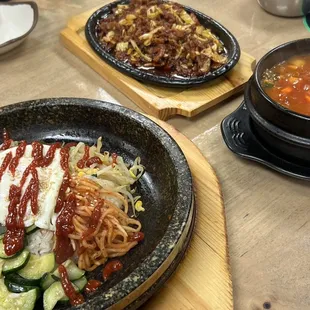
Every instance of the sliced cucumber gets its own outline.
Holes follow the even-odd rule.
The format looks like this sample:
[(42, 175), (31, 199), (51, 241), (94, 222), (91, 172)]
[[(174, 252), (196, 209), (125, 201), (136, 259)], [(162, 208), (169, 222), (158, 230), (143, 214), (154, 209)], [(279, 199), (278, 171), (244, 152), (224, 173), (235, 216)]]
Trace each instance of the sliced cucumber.
[(22, 286), (39, 286), (40, 282), (40, 280), (36, 279), (26, 279), (22, 277), (16, 273), (6, 274), (5, 278), (14, 283), (18, 284)]
[[(79, 279), (72, 282), (71, 282), (73, 286), (77, 292), (82, 292), (87, 283), (87, 279), (84, 275), (83, 277)], [(59, 303), (64, 303), (64, 304), (69, 302), (69, 298), (65, 295), (59, 300)]]
[[(4, 235), (6, 231), (6, 227), (1, 225), (0, 226), (0, 236), (5, 236)], [(0, 237), (2, 240), (3, 237), (2, 238)]]
[[(62, 287), (62, 286), (61, 282), (57, 281), (52, 284), (44, 293), (43, 298), (43, 304), (44, 310), (52, 310), (58, 302), (63, 302), (65, 303), (69, 301), (69, 299), (66, 295)], [(78, 291), (78, 289), (73, 283), (74, 288)]]
[(44, 310), (52, 310), (60, 299), (66, 296), (64, 291), (63, 290), (61, 283), (59, 281), (54, 283), (44, 292), (43, 297), (43, 304)]
[(2, 271), (3, 275), (6, 275), (10, 273), (13, 273), (23, 268), (27, 263), (29, 259), (30, 255), (29, 251), (28, 250), (24, 250), (21, 254), (16, 257), (8, 259), (5, 260)]
[(2, 278), (2, 271), (5, 260), (0, 258), (0, 278)]
[(39, 229), (39, 227), (38, 227), (34, 224), (30, 226), (25, 229), (26, 234), (28, 234), (28, 235), (32, 233), (33, 233)]
[(1, 309), (6, 310), (33, 310), (37, 299), (40, 295), (40, 290), (38, 289), (33, 289), (27, 292), (23, 293), (10, 293), (4, 283), (4, 279), (0, 279), (0, 305)]
[[(72, 281), (76, 280), (84, 276), (85, 272), (84, 270), (79, 269), (73, 261), (69, 259), (70, 260), (65, 261), (63, 264), (66, 268), (68, 275), (69, 279)], [(60, 276), (57, 268), (53, 273), (53, 275), (52, 275), (55, 280), (59, 280)]]
[(84, 276), (79, 279), (74, 281), (73, 280), (73, 284), (78, 288), (79, 292), (82, 292), (87, 284), (87, 282), (88, 282), (86, 277)]
[(19, 255), (22, 252), (19, 252), (11, 256), (6, 255), (5, 253), (3, 241), (3, 239), (4, 238), (0, 239), (0, 258), (6, 259), (10, 259)]
[(22, 277), (26, 279), (34, 280), (38, 280), (42, 278), (45, 274), (54, 270), (55, 266), (55, 257), (54, 253), (49, 253), (41, 256), (36, 255), (32, 254), (31, 253), (30, 258), (26, 266), (22, 269), (18, 271), (18, 274)]
[(4, 281), (7, 288), (10, 292), (16, 293), (20, 293), (27, 292), (33, 289), (35, 289), (38, 287), (34, 286), (24, 286), (17, 284), (13, 282), (12, 282), (6, 278), (5, 277)]
[(51, 273), (48, 273), (44, 275), (41, 280), (40, 285), (43, 290), (45, 290), (49, 288), (55, 281), (55, 279), (53, 278)]

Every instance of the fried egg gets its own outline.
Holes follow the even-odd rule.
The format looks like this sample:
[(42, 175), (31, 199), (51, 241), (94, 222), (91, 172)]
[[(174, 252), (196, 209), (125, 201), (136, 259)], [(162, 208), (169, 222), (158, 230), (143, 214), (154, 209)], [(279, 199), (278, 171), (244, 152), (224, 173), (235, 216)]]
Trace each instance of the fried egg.
[[(53, 161), (48, 167), (42, 168), (36, 168), (38, 173), (39, 183), (38, 206), (38, 212), (35, 216), (31, 210), (30, 202), (28, 200), (26, 212), (24, 219), (25, 227), (28, 227), (34, 224), (40, 228), (50, 230), (56, 230), (55, 224), (57, 216), (54, 211), (58, 195), (64, 176), (64, 172), (60, 163), (61, 160), (60, 149), (57, 149)], [(25, 152), (18, 165), (14, 177), (7, 167), (2, 177), (0, 184), (0, 224), (5, 226), (5, 221), (8, 214), (9, 198), (9, 191), (12, 184), (19, 186), (20, 181), (25, 170), (31, 163), (33, 159), (32, 154), (32, 146), (27, 144)], [(11, 151), (14, 158), (17, 147), (14, 147), (7, 150), (0, 152), (0, 165), (1, 165), (6, 155)], [(33, 175), (29, 174), (25, 183), (22, 189), (22, 197)], [(45, 155), (50, 147), (49, 145), (43, 145), (43, 155)]]

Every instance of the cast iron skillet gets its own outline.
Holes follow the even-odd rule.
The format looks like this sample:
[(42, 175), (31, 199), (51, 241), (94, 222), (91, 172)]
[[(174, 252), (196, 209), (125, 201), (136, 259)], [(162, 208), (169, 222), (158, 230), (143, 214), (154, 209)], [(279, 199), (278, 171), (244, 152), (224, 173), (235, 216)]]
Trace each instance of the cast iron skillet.
[(184, 78), (170, 77), (158, 75), (134, 68), (130, 65), (116, 59), (102, 48), (95, 34), (95, 28), (99, 20), (107, 17), (118, 4), (125, 4), (129, 2), (129, 0), (120, 0), (108, 4), (97, 10), (89, 19), (86, 24), (85, 31), (86, 38), (90, 45), (101, 58), (109, 64), (121, 72), (126, 74), (138, 80), (155, 84), (159, 84), (164, 86), (177, 87), (185, 87), (197, 85), (213, 80), (231, 70), (237, 63), (240, 57), (240, 48), (236, 39), (226, 28), (210, 17), (200, 12), (188, 7), (184, 6), (185, 10), (190, 13), (194, 13), (202, 25), (210, 29), (223, 42), (225, 47), (227, 50), (228, 62), (224, 65), (216, 70), (200, 77)]
[[(124, 266), (123, 270), (112, 275), (110, 279), (101, 286), (99, 290), (86, 298), (87, 302), (78, 309), (104, 309), (118, 302), (132, 292), (150, 277), (167, 258), (182, 234), (185, 224), (189, 219), (192, 201), (192, 181), (190, 171), (185, 158), (182, 152), (174, 140), (161, 128), (151, 120), (138, 113), (124, 107), (101, 101), (73, 98), (61, 98), (57, 99), (43, 99), (15, 104), (0, 109), (0, 127), (7, 128), (15, 140), (27, 139), (27, 143), (38, 139), (47, 143), (57, 141), (82, 141), (88, 143), (94, 143), (99, 136), (103, 136), (104, 150), (113, 151), (122, 156), (127, 161), (132, 162), (138, 155), (147, 169), (138, 184), (138, 192), (142, 196), (146, 211), (139, 214), (145, 236), (145, 240), (120, 259)], [(86, 274), (88, 278), (102, 280), (102, 268), (98, 267), (95, 271)], [(69, 305), (56, 308), (65, 309)]]

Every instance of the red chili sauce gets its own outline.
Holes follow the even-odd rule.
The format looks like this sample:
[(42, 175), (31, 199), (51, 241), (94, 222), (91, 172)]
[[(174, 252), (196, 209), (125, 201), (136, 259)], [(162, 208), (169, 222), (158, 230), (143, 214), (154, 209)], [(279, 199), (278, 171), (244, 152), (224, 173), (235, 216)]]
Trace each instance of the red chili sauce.
[(103, 278), (105, 282), (108, 278), (109, 278), (111, 274), (118, 271), (122, 269), (123, 267), (122, 263), (118, 260), (111, 260), (113, 261), (109, 261), (105, 266), (103, 270)]
[(62, 168), (65, 172), (62, 184), (61, 185), (58, 196), (55, 209), (55, 212), (58, 213), (62, 210), (65, 200), (66, 196), (66, 192), (68, 188), (70, 179), (69, 168), (69, 148), (65, 147), (63, 148), (62, 148), (60, 152), (61, 158), (61, 166)]
[(11, 145), (13, 141), (10, 138), (9, 134), (5, 128), (3, 130), (3, 143), (0, 147), (0, 151), (8, 149)]
[(26, 145), (27, 145), (26, 141), (21, 141), (18, 146), (16, 150), (16, 152), (15, 156), (11, 161), (9, 167), (9, 169), (14, 177), (15, 174), (16, 168), (18, 166), (20, 158), (23, 157), (24, 153), (25, 153)]
[(89, 280), (85, 288), (85, 292), (88, 294), (89, 293), (91, 293), (95, 291), (99, 288), (102, 283), (100, 281), (94, 280)]
[(86, 167), (90, 167), (91, 165), (96, 163), (97, 164), (101, 165), (102, 163), (101, 159), (97, 156), (96, 156), (89, 158), (86, 162)]
[(139, 242), (144, 240), (144, 233), (142, 232), (135, 232), (131, 234), (129, 234), (128, 238), (128, 242), (132, 242), (135, 241)]
[(83, 158), (78, 161), (77, 166), (79, 169), (83, 169), (85, 165), (88, 160), (90, 155), (89, 154), (89, 148), (90, 150), (89, 145), (88, 147), (86, 144), (84, 153)]
[(64, 147), (65, 148), (69, 148), (70, 149), (72, 147), (78, 146), (76, 145), (79, 143), (75, 142), (68, 142), (70, 143), (66, 143)]
[(9, 193), (9, 198), (10, 202), (8, 208), (8, 214), (6, 218), (6, 226), (7, 230), (5, 234), (3, 239), (5, 254), (10, 256), (18, 252), (23, 249), (25, 232), (24, 228), (23, 221), (20, 222), (18, 218), (18, 211), (17, 206), (20, 200), (21, 194), (21, 190), (19, 186), (11, 185)]
[(70, 304), (73, 306), (79, 305), (85, 302), (83, 295), (78, 292), (76, 292), (71, 282), (70, 282), (66, 268), (62, 265), (59, 265), (58, 269), (60, 276), (61, 283), (64, 291), (66, 295), (69, 299), (70, 300)]
[(101, 199), (97, 204), (92, 213), (91, 218), (90, 216), (89, 226), (86, 232), (85, 231), (82, 238), (86, 240), (88, 236), (95, 232), (96, 229), (98, 225), (99, 221), (101, 217), (101, 209), (103, 202)]
[(64, 204), (62, 212), (58, 216), (56, 222), (56, 242), (55, 251), (56, 261), (59, 265), (72, 256), (74, 252), (70, 239), (68, 235), (74, 231), (73, 218), (75, 214), (76, 204), (76, 196), (72, 193), (68, 195)]

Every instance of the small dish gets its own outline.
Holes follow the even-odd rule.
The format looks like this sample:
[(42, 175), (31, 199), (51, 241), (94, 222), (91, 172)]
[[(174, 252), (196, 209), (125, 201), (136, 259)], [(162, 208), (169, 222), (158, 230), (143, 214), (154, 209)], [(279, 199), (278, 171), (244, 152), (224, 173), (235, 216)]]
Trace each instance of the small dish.
[(275, 65), (293, 56), (304, 54), (310, 54), (310, 38), (293, 41), (283, 44), (273, 49), (260, 59), (256, 67), (252, 78), (249, 82), (250, 86), (245, 91), (245, 100), (247, 104), (251, 101), (251, 105), (262, 118), (279, 128), (291, 134), (303, 137), (310, 138), (310, 117), (305, 116), (292, 111), (283, 107), (268, 96), (264, 91), (261, 84), (262, 76), (264, 71), (271, 68)]
[(90, 17), (86, 24), (85, 31), (86, 38), (89, 44), (100, 57), (109, 64), (121, 72), (141, 81), (171, 87), (186, 87), (198, 85), (215, 79), (231, 70), (237, 63), (240, 57), (240, 48), (236, 39), (226, 28), (210, 17), (200, 12), (185, 6), (182, 7), (189, 13), (193, 13), (204, 27), (209, 28), (223, 43), (227, 51), (228, 62), (219, 68), (202, 76), (196, 77), (170, 77), (156, 74), (140, 70), (130, 65), (118, 60), (102, 48), (97, 38), (95, 29), (99, 20), (106, 17), (112, 13), (112, 10), (120, 4), (127, 4), (129, 0), (120, 0), (108, 4), (99, 9), (94, 13)]
[(221, 128), (223, 139), (229, 149), (236, 154), (243, 158), (255, 161), (277, 171), (286, 175), (300, 179), (310, 180), (310, 170), (309, 165), (305, 164), (301, 161), (293, 158), (288, 158), (276, 150), (271, 148), (259, 135), (254, 124), (246, 105), (242, 102), (238, 109), (226, 117), (221, 124)]
[(292, 1), (290, 0), (258, 0), (259, 5), (267, 12), (274, 15), (278, 16), (289, 17), (297, 17), (301, 16), (306, 15), (310, 12), (310, 5), (309, 1), (299, 0)]
[(38, 5), (34, 2), (15, 2), (11, 3), (1, 3), (0, 6), (0, 54), (3, 54), (13, 49), (22, 43), (35, 27), (37, 23), (38, 19)]

